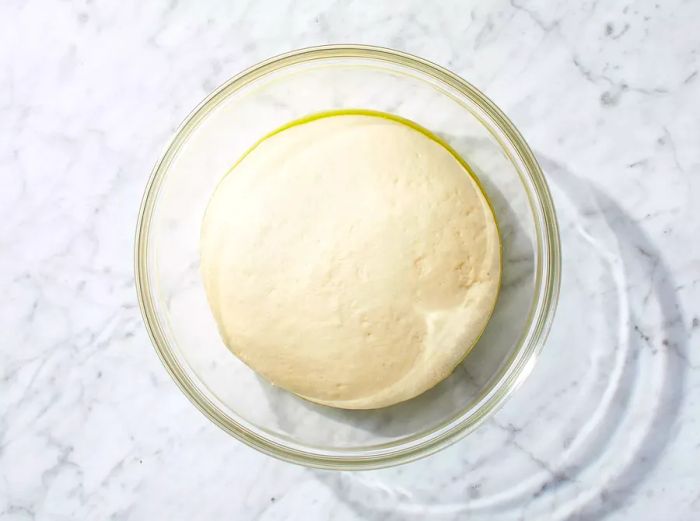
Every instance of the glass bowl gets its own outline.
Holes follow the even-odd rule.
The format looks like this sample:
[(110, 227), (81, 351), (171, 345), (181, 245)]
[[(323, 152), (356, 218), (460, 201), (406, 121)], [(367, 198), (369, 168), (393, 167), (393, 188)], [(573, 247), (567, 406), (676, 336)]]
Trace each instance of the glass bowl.
[[(338, 469), (376, 468), (404, 462), (433, 453), (472, 431), (510, 395), (533, 367), (548, 331), (556, 305), (560, 274), (559, 238), (554, 208), (543, 174), (526, 142), (505, 115), (478, 90), (454, 74), (425, 60), (392, 50), (373, 47), (344, 45), (302, 49), (265, 61), (230, 79), (201, 103), (181, 125), (151, 174), (140, 211), (136, 239), (136, 287), (146, 326), (160, 358), (183, 392), (209, 419), (238, 439), (277, 458), (316, 467)], [(240, 361), (223, 345), (207, 303), (199, 271), (199, 233), (204, 210), (218, 181), (245, 151), (263, 136), (286, 123), (314, 113), (342, 109), (370, 109), (407, 118), (439, 135), (467, 161), (481, 182), (493, 206), (502, 239), (502, 285), (495, 311), (479, 342), (450, 377), (423, 395), (403, 403), (378, 410), (339, 410), (315, 404), (268, 384)]]

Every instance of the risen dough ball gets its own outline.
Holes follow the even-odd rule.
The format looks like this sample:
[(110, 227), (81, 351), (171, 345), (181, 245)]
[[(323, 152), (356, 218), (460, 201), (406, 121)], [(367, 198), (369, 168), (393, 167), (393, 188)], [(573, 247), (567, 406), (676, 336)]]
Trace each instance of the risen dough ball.
[(341, 114), (301, 123), (264, 139), (220, 182), (208, 207), (202, 228), (201, 249), (202, 272), (208, 299), (225, 344), (244, 362), (274, 384), (315, 402), (342, 408), (376, 408), (407, 400), (429, 389), (449, 375), (480, 336), (494, 307), (500, 279), (500, 243), (493, 214), (476, 182), (448, 150), (423, 133), (407, 125), (385, 117)]

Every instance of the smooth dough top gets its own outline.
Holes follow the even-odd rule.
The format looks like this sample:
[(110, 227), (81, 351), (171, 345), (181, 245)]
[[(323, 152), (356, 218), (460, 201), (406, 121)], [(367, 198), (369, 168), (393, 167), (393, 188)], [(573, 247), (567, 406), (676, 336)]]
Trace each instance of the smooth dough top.
[(417, 129), (389, 118), (367, 115), (334, 115), (297, 124), (263, 140), (247, 154), (219, 184), (209, 204), (202, 226), (201, 249), (202, 274), (208, 299), (224, 342), (240, 359), (272, 383), (312, 401), (341, 408), (366, 409), (386, 406), (415, 397), (447, 377), (466, 355), (484, 329), (496, 302), (500, 279), (500, 241), (493, 214), (478, 185), (462, 165), (446, 148)]

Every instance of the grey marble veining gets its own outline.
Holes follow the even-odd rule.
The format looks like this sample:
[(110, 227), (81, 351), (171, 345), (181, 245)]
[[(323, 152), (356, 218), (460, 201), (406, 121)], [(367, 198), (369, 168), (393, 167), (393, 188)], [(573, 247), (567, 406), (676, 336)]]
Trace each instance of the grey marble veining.
[[(700, 31), (700, 5), (696, 2), (530, 2), (512, 0), (489, 2), (140, 2), (3, 2), (0, 14), (0, 320), (0, 519), (300, 519), (338, 520), (391, 519), (665, 519), (700, 519), (700, 242)], [(483, 90), (506, 111), (535, 150), (550, 181), (561, 221), (565, 261), (561, 305), (547, 346), (531, 378), (491, 421), (462, 441), (432, 457), (397, 468), (361, 473), (335, 473), (305, 469), (268, 458), (231, 439), (197, 412), (168, 377), (150, 345), (136, 304), (132, 249), (137, 210), (149, 171), (171, 133), (194, 105), (229, 76), (273, 54), (308, 45), (348, 42), (384, 45), (417, 54), (454, 70)]]

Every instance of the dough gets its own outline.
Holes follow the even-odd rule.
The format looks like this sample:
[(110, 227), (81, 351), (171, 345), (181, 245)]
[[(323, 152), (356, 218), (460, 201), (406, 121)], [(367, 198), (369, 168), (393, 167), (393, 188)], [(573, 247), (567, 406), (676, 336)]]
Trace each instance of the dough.
[(483, 331), (495, 304), (500, 280), (500, 241), (493, 214), (476, 181), (449, 151), (425, 133), (389, 117), (339, 113), (301, 122), (264, 138), (221, 181), (210, 202), (202, 225), (201, 266), (207, 297), (225, 344), (244, 362), (270, 382), (314, 402), (341, 408), (364, 409), (386, 406), (412, 398), (446, 378), (463, 359)]

